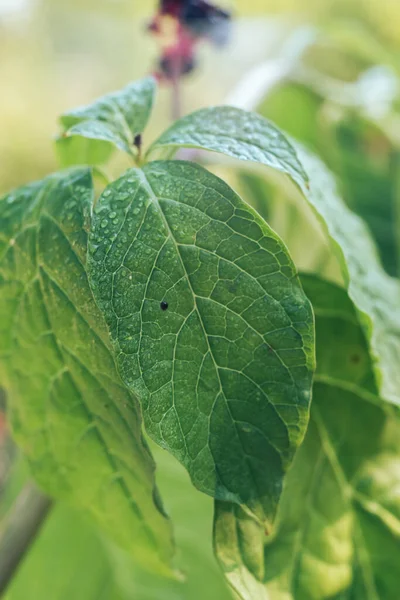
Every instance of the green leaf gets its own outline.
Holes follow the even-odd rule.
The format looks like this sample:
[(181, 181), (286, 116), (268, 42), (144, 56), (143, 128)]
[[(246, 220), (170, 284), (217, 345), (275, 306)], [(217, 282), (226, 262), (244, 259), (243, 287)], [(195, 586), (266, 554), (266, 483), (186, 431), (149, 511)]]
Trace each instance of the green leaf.
[(235, 172), (234, 176), (242, 196), (266, 220), (271, 227), (284, 241), (298, 270), (322, 275), (328, 279), (338, 283), (343, 281), (340, 267), (327, 236), (315, 214), (309, 205), (300, 194), (292, 194), (293, 188), (290, 184), (282, 187), (279, 182), (266, 179), (264, 172), (250, 172), (242, 170)]
[(207, 494), (244, 505), (251, 511), (257, 506), (257, 516), (269, 526), (274, 514), (284, 475), (307, 426), (312, 371), (314, 366), (313, 319), (310, 306), (303, 293), (287, 250), (275, 233), (221, 180), (192, 162), (153, 162), (140, 169), (131, 170), (107, 188), (97, 202), (89, 242), (89, 276), (94, 294), (109, 326), (122, 379), (141, 401), (146, 428), (153, 439), (179, 459), (187, 468), (195, 486)]
[(65, 499), (88, 512), (117, 543), (150, 569), (167, 573), (172, 550), (169, 523), (162, 510), (154, 480), (154, 464), (146, 444), (142, 439), (140, 410), (136, 401), (123, 385), (117, 373), (105, 324), (92, 296), (85, 271), (87, 235), (93, 192), (90, 170), (82, 169), (61, 173), (12, 192), (0, 200), (0, 218), (2, 225), (0, 237), (0, 370), (7, 392), (14, 434), (30, 464), (34, 476), (44, 489), (54, 496)]
[[(276, 529), (269, 539), (261, 528), (256, 536), (254, 521), (248, 527), (237, 514), (235, 520), (228, 505), (217, 502), (215, 532), (217, 555), (231, 583), (245, 600), (262, 598), (261, 592), (256, 595), (249, 586), (260, 586), (272, 600), (326, 600), (334, 598), (357, 600), (397, 600), (400, 581), (397, 565), (400, 559), (400, 505), (398, 491), (399, 480), (400, 420), (397, 409), (381, 402), (371, 390), (372, 373), (367, 344), (355, 319), (356, 312), (345, 292), (326, 282), (309, 277), (302, 280), (315, 309), (318, 350), (317, 374), (314, 386), (310, 425), (304, 442), (297, 454), (287, 478), (278, 512)], [(253, 538), (264, 541), (264, 570), (259, 577), (243, 549)], [(232, 546), (224, 542), (225, 531), (233, 531), (234, 526), (241, 537), (236, 562), (229, 560)], [(339, 335), (338, 329), (347, 330), (346, 338)]]
[(113, 153), (114, 148), (109, 142), (100, 140), (94, 140), (74, 133), (67, 137), (58, 137), (56, 140), (56, 150), (60, 163), (63, 167), (67, 167), (77, 165), (101, 165), (107, 162)]
[(191, 146), (215, 151), (246, 160), (257, 161), (272, 167), (290, 176), (300, 189), (325, 229), (334, 251), (339, 259), (343, 275), (349, 294), (357, 309), (360, 321), (366, 334), (375, 363), (375, 372), (382, 398), (400, 405), (400, 311), (400, 282), (387, 276), (380, 263), (374, 243), (364, 222), (349, 210), (338, 194), (335, 181), (322, 162), (299, 145), (293, 146), (282, 133), (261, 116), (230, 107), (219, 107), (201, 110), (178, 121), (154, 143), (149, 152), (164, 147)]
[(269, 595), (263, 582), (264, 574), (264, 537), (262, 528), (238, 506), (227, 502), (215, 501), (214, 533), (214, 547), (216, 556), (223, 572), (231, 587), (242, 600), (269, 600)]
[(296, 182), (301, 183), (307, 180), (307, 176), (292, 146), (285, 136), (271, 123), (261, 116), (233, 107), (212, 107), (199, 110), (177, 121), (155, 141), (148, 151), (148, 156), (166, 148), (177, 149), (181, 147), (199, 148), (225, 154), (237, 159), (261, 163), (290, 175)]
[(149, 77), (131, 84), (122, 90), (105, 96), (97, 100), (91, 105), (75, 109), (61, 116), (60, 121), (64, 131), (57, 141), (57, 147), (63, 164), (100, 164), (107, 161), (115, 147), (129, 154), (133, 153), (135, 137), (144, 131), (152, 110), (155, 93), (155, 79)]
[(400, 282), (388, 276), (383, 269), (378, 257), (376, 248), (367, 228), (362, 220), (348, 209), (338, 194), (335, 181), (321, 161), (298, 146), (298, 154), (310, 177), (311, 189), (303, 188), (303, 193), (320, 219), (332, 244), (332, 249), (339, 259), (348, 293), (356, 308), (359, 320), (369, 343), (371, 354), (374, 360), (374, 371), (380, 394), (385, 399), (396, 404), (400, 404), (400, 372), (398, 368), (400, 361)]
[[(320, 156), (339, 178), (343, 198), (350, 208), (365, 220), (377, 244), (384, 267), (391, 276), (400, 273), (399, 262), (398, 220), (396, 207), (397, 199), (397, 177), (399, 158), (392, 134), (396, 129), (393, 124), (398, 115), (383, 99), (376, 103), (365, 90), (378, 90), (381, 77), (385, 80), (384, 73), (378, 68), (366, 72), (359, 82), (350, 84), (339, 81), (334, 82), (339, 92), (332, 94), (329, 86), (316, 85), (310, 80), (303, 85), (288, 81), (268, 94), (258, 111)], [(348, 86), (354, 91), (349, 96), (355, 99), (346, 106), (344, 101), (348, 94)], [(322, 78), (315, 72), (311, 80)], [(388, 80), (386, 86), (390, 88), (390, 75), (386, 74)], [(373, 118), (376, 112), (380, 112), (379, 118)], [(377, 80), (368, 80), (375, 74)], [(378, 91), (376, 101), (382, 96)], [(303, 118), (298, 118), (300, 112)]]
[[(335, 123), (336, 127), (334, 133), (337, 139), (336, 160), (334, 167), (342, 182), (343, 196), (350, 208), (365, 220), (377, 244), (381, 260), (387, 272), (393, 276), (400, 275), (400, 246), (399, 223), (397, 215), (398, 189), (398, 169), (400, 162), (400, 154), (391, 141), (376, 125), (357, 115), (351, 114), (345, 114), (340, 122)], [(380, 148), (378, 153), (375, 148)]]

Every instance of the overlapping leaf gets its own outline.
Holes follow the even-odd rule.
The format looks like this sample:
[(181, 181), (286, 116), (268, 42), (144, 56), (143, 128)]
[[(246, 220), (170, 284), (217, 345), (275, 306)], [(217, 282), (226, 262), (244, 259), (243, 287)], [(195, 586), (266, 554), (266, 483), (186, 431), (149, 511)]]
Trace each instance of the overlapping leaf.
[(299, 146), (294, 147), (279, 130), (272, 128), (269, 122), (262, 117), (238, 109), (221, 107), (201, 110), (178, 121), (158, 139), (150, 150), (166, 147), (191, 146), (222, 152), (233, 157), (262, 163), (275, 168), (289, 175), (296, 183), (322, 223), (332, 243), (332, 250), (338, 255), (349, 294), (356, 307), (374, 358), (375, 372), (382, 398), (400, 405), (400, 372), (398, 368), (400, 361), (400, 282), (386, 275), (379, 261), (373, 241), (363, 221), (349, 210), (338, 194), (334, 179), (319, 160)]
[(64, 164), (101, 164), (107, 160), (115, 147), (129, 154), (133, 154), (135, 138), (142, 133), (148, 121), (153, 105), (155, 93), (155, 80), (150, 77), (131, 84), (122, 90), (102, 97), (90, 105), (76, 109), (61, 116), (60, 122), (65, 131), (58, 140), (58, 148)]
[[(349, 84), (342, 81), (335, 81), (336, 94), (332, 97), (322, 82), (316, 90), (314, 84), (320, 74), (316, 73), (302, 84), (295, 82), (286, 82), (271, 92), (258, 109), (261, 114), (267, 117), (295, 138), (317, 153), (339, 178), (343, 197), (350, 208), (365, 220), (377, 244), (384, 267), (390, 275), (398, 275), (399, 249), (397, 212), (396, 208), (398, 157), (397, 143), (395, 138), (397, 111), (380, 97), (379, 90), (381, 77), (387, 77), (387, 87), (391, 87), (392, 73), (388, 73), (383, 69), (376, 68), (367, 71), (359, 83), (350, 84), (351, 94), (347, 93)], [(301, 75), (294, 73), (293, 78), (301, 80)], [(370, 89), (370, 94), (365, 93), (365, 89)], [(359, 104), (365, 104), (364, 111)], [(373, 117), (379, 110), (379, 117)], [(300, 111), (302, 118), (297, 118)]]
[(0, 368), (8, 393), (10, 414), (16, 438), (28, 459), (35, 477), (50, 494), (66, 499), (89, 512), (117, 543), (151, 570), (168, 573), (172, 547), (168, 521), (162, 511), (154, 481), (154, 463), (142, 437), (139, 407), (118, 376), (110, 349), (107, 329), (90, 292), (85, 269), (87, 232), (93, 194), (90, 170), (80, 169), (59, 174), (12, 192), (0, 200), (0, 217), (2, 225), (0, 243)]
[(332, 242), (332, 248), (336, 253), (340, 261), (344, 278), (351, 298), (357, 310), (359, 319), (370, 345), (370, 350), (374, 360), (374, 370), (380, 394), (383, 398), (400, 405), (400, 372), (398, 368), (400, 361), (400, 282), (386, 274), (380, 263), (374, 243), (363, 221), (349, 210), (339, 196), (334, 179), (320, 160), (301, 148), (297, 148), (300, 158), (310, 176), (311, 191), (303, 190), (312, 206), (321, 220)]
[(261, 116), (234, 107), (223, 106), (201, 109), (177, 121), (157, 139), (148, 151), (149, 156), (165, 149), (176, 150), (180, 147), (189, 147), (203, 149), (225, 154), (234, 158), (254, 162), (258, 162), (288, 174), (300, 184), (307, 180), (307, 176), (291, 145), (278, 128)]
[[(373, 391), (372, 367), (367, 346), (356, 318), (356, 313), (344, 291), (325, 282), (309, 277), (303, 280), (304, 287), (312, 301), (316, 315), (318, 354), (318, 363), (310, 425), (305, 440), (296, 457), (287, 479), (278, 514), (276, 530), (270, 541), (259, 528), (257, 538), (256, 524), (226, 503), (217, 503), (215, 537), (217, 554), (230, 582), (245, 600), (266, 597), (278, 600), (327, 600), (333, 598), (360, 600), (396, 600), (400, 582), (397, 566), (400, 559), (400, 505), (398, 492), (400, 477), (399, 447), (400, 421), (399, 412), (388, 405), (382, 406)], [(265, 546), (263, 568), (257, 567), (247, 548), (257, 548), (254, 539)]]
[(199, 166), (184, 161), (148, 163), (142, 170), (133, 169), (106, 189), (97, 203), (90, 238), (89, 274), (94, 295), (109, 325), (123, 381), (141, 400), (147, 430), (156, 441), (175, 455), (187, 468), (195, 485), (212, 496), (245, 505), (269, 526), (274, 515), (285, 471), (303, 437), (307, 423), (314, 355), (312, 314), (285, 247), (268, 226), (223, 182)]

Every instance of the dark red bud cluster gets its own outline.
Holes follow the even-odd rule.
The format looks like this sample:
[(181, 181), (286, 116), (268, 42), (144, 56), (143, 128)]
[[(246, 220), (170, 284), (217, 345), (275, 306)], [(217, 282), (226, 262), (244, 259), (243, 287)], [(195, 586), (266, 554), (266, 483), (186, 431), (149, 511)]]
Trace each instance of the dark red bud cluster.
[(158, 12), (148, 27), (149, 31), (162, 38), (164, 34), (164, 25), (167, 20), (174, 22), (176, 26), (173, 41), (169, 40), (163, 48), (156, 75), (161, 79), (170, 80), (192, 72), (196, 64), (196, 49), (199, 42), (206, 40), (220, 46), (226, 43), (229, 37), (231, 18), (230, 13), (205, 0), (161, 0)]

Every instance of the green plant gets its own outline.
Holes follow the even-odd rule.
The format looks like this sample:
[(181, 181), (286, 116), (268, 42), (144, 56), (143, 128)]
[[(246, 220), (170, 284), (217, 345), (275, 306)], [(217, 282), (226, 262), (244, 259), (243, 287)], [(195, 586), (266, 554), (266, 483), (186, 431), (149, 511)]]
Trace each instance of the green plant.
[[(204, 591), (185, 588), (174, 553), (173, 525), (163, 507), (148, 436), (185, 466), (194, 487), (215, 500), (214, 550), (227, 580), (242, 599), (395, 599), (399, 584), (395, 566), (400, 557), (399, 432), (400, 282), (385, 274), (366, 226), (339, 198), (334, 180), (322, 163), (260, 115), (232, 107), (205, 108), (178, 120), (144, 151), (145, 127), (150, 117), (156, 86), (150, 77), (60, 118), (63, 131), (56, 144), (67, 169), (11, 192), (0, 200), (0, 371), (7, 390), (9, 416), (16, 439), (36, 481), (51, 497), (64, 501), (96, 522), (117, 573), (131, 570), (138, 581), (149, 573), (160, 583), (152, 598), (204, 597)], [(276, 209), (295, 210), (300, 228), (307, 218), (318, 233), (302, 240), (303, 246), (321, 239), (312, 252), (320, 258), (323, 247), (336, 261), (336, 283), (329, 281), (321, 265), (300, 277), (284, 242), (261, 215), (267, 203), (257, 212), (226, 183), (200, 164), (205, 150), (265, 168), (273, 177), (263, 187)], [(127, 154), (135, 165), (110, 182), (101, 168), (117, 149)], [(261, 174), (241, 173), (254, 205)], [(198, 149), (199, 162), (174, 159), (181, 148)], [(138, 597), (138, 591), (123, 585), (109, 597)], [(221, 598), (225, 592), (213, 589), (209, 597)]]

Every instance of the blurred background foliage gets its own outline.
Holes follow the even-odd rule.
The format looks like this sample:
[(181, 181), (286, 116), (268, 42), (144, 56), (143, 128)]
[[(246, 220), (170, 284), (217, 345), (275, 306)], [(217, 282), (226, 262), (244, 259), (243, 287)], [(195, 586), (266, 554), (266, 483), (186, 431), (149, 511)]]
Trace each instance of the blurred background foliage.
[[(319, 154), (337, 175), (345, 201), (365, 219), (376, 240), (384, 266), (390, 275), (400, 275), (399, 167), (400, 163), (400, 0), (220, 0), (236, 14), (230, 46), (220, 50), (202, 46), (198, 69), (184, 84), (184, 112), (231, 98), (231, 90), (260, 63), (275, 76), (252, 106)], [(151, 0), (0, 0), (0, 192), (44, 175), (58, 167), (52, 141), (57, 131), (58, 114), (121, 87), (153, 70), (159, 52), (154, 40), (145, 33), (156, 3)], [(158, 448), (156, 453), (161, 491), (174, 520), (181, 568), (190, 576), (185, 584), (158, 582), (135, 570), (128, 560), (109, 547), (73, 510), (59, 505), (51, 515), (7, 595), (6, 600), (68, 600), (122, 600), (126, 598), (176, 600), (228, 600), (230, 596), (213, 559), (211, 546), (212, 500), (195, 492), (182, 468)], [(286, 241), (299, 268), (321, 272), (339, 281), (337, 267), (322, 250), (325, 241), (314, 235), (317, 224), (308, 222), (309, 215), (294, 200), (289, 211), (286, 207), (288, 191), (255, 173), (239, 173), (235, 179), (247, 197)], [(170, 91), (162, 89), (145, 143), (170, 121)], [(12, 484), (0, 498), (0, 515), (4, 514), (28, 476), (20, 463), (10, 477)], [(246, 78), (249, 89), (238, 88), (239, 96), (251, 95), (260, 82)], [(304, 245), (305, 234), (310, 243)]]
[[(155, 2), (149, 0), (0, 0), (0, 191), (42, 175), (56, 167), (56, 160), (50, 140), (55, 133), (57, 115), (64, 110), (89, 101), (100, 94), (120, 87), (152, 70), (158, 52), (153, 39), (146, 35), (145, 26), (154, 11)], [(396, 0), (221, 0), (236, 13), (235, 29), (230, 46), (220, 51), (203, 46), (199, 70), (187, 81), (185, 93), (185, 110), (223, 101), (230, 88), (252, 65), (276, 52), (278, 42), (286, 31), (303, 23), (333, 28), (353, 44), (350, 29), (359, 28), (372, 38), (374, 49), (394, 59), (400, 52), (400, 3)], [(170, 119), (164, 102), (159, 102), (155, 130)], [(371, 40), (363, 43), (369, 48)]]

